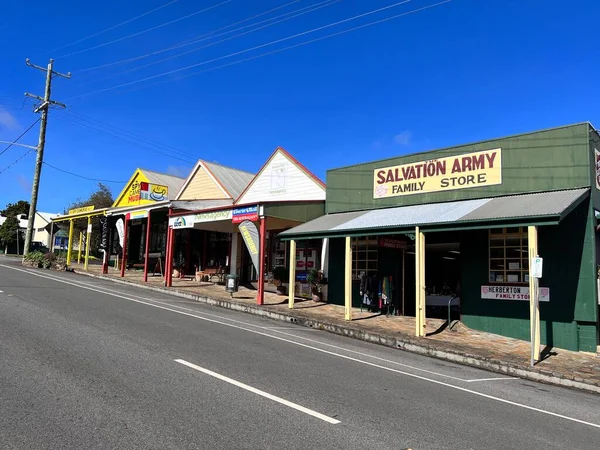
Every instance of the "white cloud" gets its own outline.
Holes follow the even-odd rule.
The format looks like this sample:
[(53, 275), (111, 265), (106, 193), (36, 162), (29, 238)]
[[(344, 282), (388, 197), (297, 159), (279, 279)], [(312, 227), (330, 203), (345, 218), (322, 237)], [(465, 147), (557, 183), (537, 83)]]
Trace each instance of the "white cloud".
[(178, 177), (185, 178), (189, 175), (190, 169), (185, 167), (173, 166), (172, 165), (167, 167), (167, 174)]
[(412, 135), (411, 131), (406, 130), (394, 136), (394, 142), (399, 145), (404, 146), (409, 145), (411, 141)]
[(0, 107), (0, 129), (14, 130), (19, 128), (19, 124), (16, 118), (1, 106)]

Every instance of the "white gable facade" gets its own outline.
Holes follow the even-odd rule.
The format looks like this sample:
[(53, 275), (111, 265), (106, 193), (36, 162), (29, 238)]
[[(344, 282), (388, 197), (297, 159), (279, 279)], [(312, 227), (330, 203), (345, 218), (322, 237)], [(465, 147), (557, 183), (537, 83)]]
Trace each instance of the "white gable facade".
[(301, 168), (299, 164), (290, 157), (283, 151), (278, 149), (255, 179), (237, 201), (238, 204), (245, 204), (276, 201), (324, 201), (326, 196), (325, 187)]

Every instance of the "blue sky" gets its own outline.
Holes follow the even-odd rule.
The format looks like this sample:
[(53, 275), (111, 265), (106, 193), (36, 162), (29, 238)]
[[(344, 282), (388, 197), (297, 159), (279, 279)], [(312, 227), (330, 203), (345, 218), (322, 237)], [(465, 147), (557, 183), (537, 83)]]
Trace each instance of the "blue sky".
[[(214, 42), (248, 31), (253, 27), (128, 63), (85, 70), (157, 51), (283, 5), (292, 0), (232, 0), (210, 10), (109, 45), (102, 45), (218, 4), (225, 0), (178, 0), (156, 12), (76, 44), (60, 48), (169, 2), (162, 0), (83, 2), (76, 0), (5, 2), (0, 19), (3, 36), (3, 69), (0, 75), (0, 140), (12, 141), (37, 118), (30, 102), (24, 102), (23, 91), (43, 94), (44, 73), (25, 67), (25, 57), (42, 66), (53, 56), (56, 70), (73, 74), (72, 80), (55, 79), (52, 98), (69, 104), (68, 111), (50, 111), (45, 159), (49, 164), (90, 178), (126, 181), (137, 167), (186, 175), (197, 157), (256, 172), (276, 146), (283, 146), (322, 179), (329, 168), (582, 121), (599, 124), (596, 82), (600, 68), (594, 44), (598, 35), (592, 19), (600, 13), (598, 0), (459, 0), (293, 49), (220, 68), (215, 67), (430, 5), (438, 0), (416, 0), (353, 21), (228, 58), (222, 57), (392, 4), (394, 0), (341, 0), (278, 24), (219, 43)], [(60, 212), (67, 204), (94, 191), (96, 182), (77, 178), (44, 166), (38, 210)], [(0, 174), (0, 205), (30, 197), (34, 157), (33, 152)], [(322, 0), (299, 0), (282, 9), (222, 31), (227, 31), (317, 4)], [(0, 156), (0, 171), (21, 156), (26, 150), (15, 146)], [(211, 63), (138, 83), (139, 80), (219, 58)], [(140, 69), (142, 65), (209, 44), (214, 45)], [(19, 142), (36, 144), (37, 126)], [(110, 182), (115, 196), (124, 185)], [(190, 72), (215, 69), (183, 78)]]

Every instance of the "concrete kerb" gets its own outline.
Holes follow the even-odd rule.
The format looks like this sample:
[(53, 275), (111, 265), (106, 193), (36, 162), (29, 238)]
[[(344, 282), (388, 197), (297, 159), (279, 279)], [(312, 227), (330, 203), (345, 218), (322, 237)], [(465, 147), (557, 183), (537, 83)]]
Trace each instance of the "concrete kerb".
[(162, 287), (150, 286), (139, 283), (86, 272), (75, 272), (78, 274), (154, 291), (223, 308), (255, 315), (271, 319), (295, 324), (328, 332), (409, 352), (486, 370), (492, 372), (538, 382), (600, 394), (600, 384), (589, 383), (541, 369), (533, 370), (510, 364), (500, 361), (475, 355), (450, 351), (446, 349), (440, 349), (428, 344), (414, 341), (409, 338), (370, 332), (334, 323), (304, 317), (290, 313), (272, 311), (266, 306), (261, 307), (235, 302), (235, 298), (231, 300), (221, 300)]

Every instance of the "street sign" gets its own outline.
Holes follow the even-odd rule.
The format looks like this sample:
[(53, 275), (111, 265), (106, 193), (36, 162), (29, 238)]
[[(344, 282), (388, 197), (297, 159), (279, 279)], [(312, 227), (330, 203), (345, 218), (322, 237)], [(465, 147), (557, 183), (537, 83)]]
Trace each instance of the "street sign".
[(543, 258), (539, 257), (534, 257), (531, 262), (531, 276), (534, 278), (542, 278), (543, 260)]

